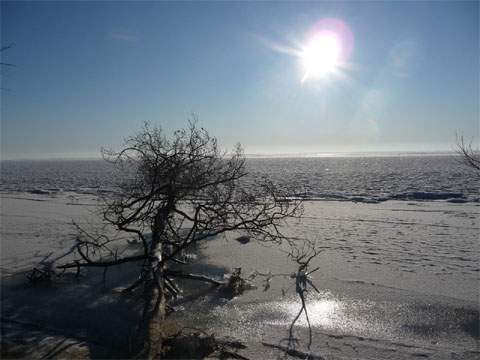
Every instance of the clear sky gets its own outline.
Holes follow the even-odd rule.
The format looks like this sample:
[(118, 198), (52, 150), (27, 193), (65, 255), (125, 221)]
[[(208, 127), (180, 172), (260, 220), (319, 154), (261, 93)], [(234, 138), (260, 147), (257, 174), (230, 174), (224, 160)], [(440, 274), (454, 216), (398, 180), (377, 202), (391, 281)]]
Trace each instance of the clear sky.
[[(145, 120), (169, 130), (184, 126), (191, 113), (196, 113), (202, 125), (228, 147), (240, 141), (248, 153), (270, 153), (403, 150), (412, 151), (453, 149), (456, 132), (475, 137), (479, 132), (479, 2), (235, 2), (11, 2), (1, 1), (1, 46), (15, 43), (14, 47), (2, 52), (2, 61), (15, 64), (1, 69), (1, 158), (24, 158), (62, 156), (97, 156), (101, 146), (118, 146), (123, 138), (137, 131)], [(313, 49), (307, 58), (309, 40), (325, 19), (334, 19), (348, 30), (350, 37), (339, 35), (332, 44)], [(326, 71), (316, 68), (318, 53), (333, 58)], [(321, 75), (308, 78), (306, 66), (309, 60)], [(343, 55), (340, 60), (336, 46), (340, 47)]]

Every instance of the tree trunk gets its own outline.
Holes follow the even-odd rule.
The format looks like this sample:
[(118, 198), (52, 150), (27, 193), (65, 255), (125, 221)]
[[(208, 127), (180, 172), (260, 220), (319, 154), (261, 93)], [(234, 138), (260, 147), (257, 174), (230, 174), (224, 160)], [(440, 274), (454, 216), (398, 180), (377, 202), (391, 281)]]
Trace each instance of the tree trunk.
[(173, 199), (169, 199), (167, 205), (159, 209), (156, 215), (152, 229), (152, 239), (150, 249), (150, 275), (146, 285), (144, 297), (144, 306), (141, 329), (140, 338), (143, 342), (142, 347), (141, 357), (149, 359), (159, 359), (161, 355), (163, 337), (162, 324), (165, 319), (166, 310), (165, 312), (166, 301), (164, 287), (164, 267), (161, 263), (163, 252), (163, 247), (162, 236), (165, 230), (166, 222), (173, 204)]
[(165, 295), (163, 287), (163, 273), (162, 269), (151, 270), (156, 272), (147, 284), (147, 288), (145, 289), (144, 306), (140, 337), (143, 341), (142, 348), (141, 357), (148, 359), (159, 359), (161, 355), (163, 335), (161, 326), (165, 318), (165, 307), (166, 303), (165, 299)]

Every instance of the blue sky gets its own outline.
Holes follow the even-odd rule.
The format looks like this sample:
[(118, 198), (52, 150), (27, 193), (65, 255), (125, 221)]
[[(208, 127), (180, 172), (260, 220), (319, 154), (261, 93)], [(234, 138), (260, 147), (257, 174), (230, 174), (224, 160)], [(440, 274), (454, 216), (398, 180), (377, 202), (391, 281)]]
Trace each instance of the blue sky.
[[(270, 153), (407, 150), (413, 151), (453, 149), (456, 132), (475, 137), (479, 132), (479, 7), (478, 2), (200, 2), (9, 2), (1, 1), (1, 45), (15, 43), (14, 47), (2, 53), (2, 62), (14, 63), (16, 67), (2, 68), (1, 135), (2, 158), (23, 158), (65, 156), (97, 156), (101, 146), (119, 146), (123, 138), (134, 133), (144, 121), (159, 124), (168, 131), (183, 126), (192, 112), (197, 114), (201, 124), (227, 148), (240, 141), (248, 153)], [(302, 48), (313, 25), (325, 18), (339, 19), (350, 28), (354, 41), (347, 67), (338, 76), (302, 81), (301, 59), (278, 48)]]

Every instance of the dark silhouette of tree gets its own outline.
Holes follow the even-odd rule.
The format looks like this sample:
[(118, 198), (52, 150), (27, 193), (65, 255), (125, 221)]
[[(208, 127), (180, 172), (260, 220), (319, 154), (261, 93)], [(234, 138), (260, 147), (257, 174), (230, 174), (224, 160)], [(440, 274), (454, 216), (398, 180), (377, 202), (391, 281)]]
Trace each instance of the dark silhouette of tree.
[[(6, 50), (11, 49), (14, 45), (14, 43), (10, 43), (10, 44), (0, 47), (0, 69), (2, 77), (7, 68), (13, 67), (17, 66), (15, 64), (3, 62), (3, 54)], [(9, 91), (9, 89), (7, 89), (2, 86), (0, 86), (0, 90), (7, 91)], [(0, 80), (4, 80), (1, 78), (0, 76)]]
[[(4, 46), (0, 47), (0, 53), (2, 53), (7, 50), (12, 48), (14, 45), (12, 42), (11, 44)], [(14, 67), (15, 65), (16, 64), (6, 63), (0, 60), (0, 66), (7, 66)]]
[(462, 162), (468, 166), (476, 171), (480, 177), (480, 151), (474, 149), (472, 145), (472, 140), (468, 143), (465, 142), (463, 135), (459, 137), (457, 135), (457, 153), (462, 157)]
[[(121, 255), (110, 246), (114, 240), (104, 235), (92, 235), (80, 228), (76, 246), (80, 259), (57, 267), (64, 269), (88, 267), (106, 268), (129, 262), (144, 262), (137, 280), (127, 288), (127, 293), (143, 287), (143, 316), (138, 335), (142, 357), (152, 358), (158, 355), (162, 347), (161, 322), (165, 317), (166, 299), (176, 296), (178, 289), (173, 279), (179, 277), (219, 284), (220, 282), (201, 274), (191, 274), (171, 269), (172, 263), (181, 263), (181, 252), (193, 245), (223, 233), (240, 230), (245, 233), (242, 242), (249, 240), (280, 244), (286, 242), (296, 249), (295, 240), (282, 234), (282, 224), (289, 218), (301, 216), (303, 210), (301, 200), (289, 198), (287, 191), (281, 189), (265, 178), (246, 181), (245, 157), (239, 144), (232, 153), (220, 152), (216, 138), (211, 136), (193, 120), (186, 129), (175, 131), (170, 138), (159, 128), (146, 124), (141, 132), (126, 140), (124, 148), (120, 151), (103, 151), (104, 158), (113, 164), (119, 173), (116, 194), (106, 198), (103, 213), (104, 221), (131, 237), (125, 241), (141, 243), (141, 252)], [(297, 251), (296, 258), (301, 266), (300, 275), (306, 279), (308, 260)]]

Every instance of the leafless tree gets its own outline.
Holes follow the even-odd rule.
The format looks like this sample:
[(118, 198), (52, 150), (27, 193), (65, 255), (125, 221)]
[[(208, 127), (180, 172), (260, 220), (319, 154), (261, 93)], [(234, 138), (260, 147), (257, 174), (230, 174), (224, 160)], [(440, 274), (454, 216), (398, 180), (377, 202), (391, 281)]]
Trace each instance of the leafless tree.
[[(297, 265), (297, 271), (290, 274), (278, 274), (254, 272), (251, 277), (261, 276), (265, 279), (264, 286), (265, 291), (269, 289), (270, 285), (270, 280), (275, 277), (289, 277), (294, 280), (295, 292), (300, 300), (300, 309), (290, 324), (288, 331), (288, 336), (280, 342), (286, 343), (286, 347), (280, 344), (274, 344), (262, 342), (264, 346), (276, 348), (291, 356), (310, 359), (319, 358), (319, 356), (310, 353), (311, 346), (313, 341), (312, 327), (308, 313), (307, 302), (307, 295), (309, 287), (319, 293), (319, 291), (312, 281), (310, 275), (320, 269), (319, 267), (310, 270), (311, 261), (318, 256), (324, 247), (318, 247), (315, 241), (303, 239), (298, 243), (291, 244), (290, 248), (287, 254)], [(308, 341), (307, 345), (308, 353), (300, 352), (297, 348), (299, 340), (294, 333), (295, 325), (300, 318), (303, 312), (307, 321), (308, 335)], [(282, 294), (286, 291), (282, 289)]]
[(468, 166), (476, 171), (480, 177), (480, 152), (478, 149), (474, 149), (472, 145), (472, 141), (466, 143), (462, 134), (459, 138), (457, 135), (457, 153), (462, 157), (462, 162)]
[(303, 312), (307, 321), (309, 334), (309, 338), (307, 347), (309, 351), (312, 344), (312, 330), (310, 320), (308, 314), (306, 302), (306, 294), (308, 290), (308, 285), (318, 293), (319, 291), (310, 279), (309, 275), (319, 270), (318, 267), (312, 270), (309, 270), (310, 263), (319, 253), (319, 251), (312, 242), (306, 241), (303, 248), (294, 247), (290, 255), (298, 265), (298, 270), (294, 277), (295, 281), (295, 290), (301, 301), (301, 308), (293, 320), (289, 328), (289, 335), (287, 339), (288, 348), (295, 349), (296, 340), (294, 336), (294, 327)]
[[(7, 63), (2, 60), (4, 56), (3, 54), (5, 51), (14, 47), (14, 43), (10, 43), (10, 44), (3, 46), (0, 47), (0, 75), (2, 75), (0, 78), (0, 82), (3, 83), (3, 76), (7, 68), (14, 67), (17, 65), (11, 63)], [(9, 89), (4, 88), (1, 84), (0, 86), (0, 90), (7, 91), (9, 91)]]
[[(2, 53), (7, 50), (12, 48), (14, 45), (14, 43), (11, 43), (11, 44), (0, 47), (0, 53)], [(15, 65), (10, 63), (6, 63), (2, 61), (0, 61), (0, 66), (5, 66), (14, 67)]]
[(171, 269), (171, 264), (182, 262), (180, 256), (185, 249), (214, 236), (231, 231), (241, 230), (254, 241), (293, 244), (293, 240), (282, 233), (282, 225), (288, 218), (301, 216), (303, 210), (301, 200), (290, 198), (287, 191), (280, 189), (266, 178), (245, 181), (246, 172), (245, 161), (240, 144), (230, 153), (221, 152), (215, 138), (211, 136), (193, 120), (186, 129), (175, 131), (169, 139), (160, 128), (145, 125), (142, 131), (127, 140), (122, 151), (104, 151), (105, 159), (114, 164), (120, 175), (116, 194), (106, 198), (103, 213), (104, 220), (131, 238), (122, 240), (141, 244), (141, 253), (122, 253), (112, 245), (113, 240), (104, 235), (94, 235), (81, 231), (76, 246), (80, 259), (57, 267), (63, 269), (89, 267), (107, 268), (129, 262), (144, 262), (139, 278), (128, 287), (127, 291), (143, 288), (144, 311), (139, 332), (143, 357), (152, 358), (159, 354), (162, 340), (160, 326), (164, 318), (167, 298), (177, 295), (178, 289), (173, 279), (179, 277), (202, 281), (219, 282), (202, 274), (190, 274)]

